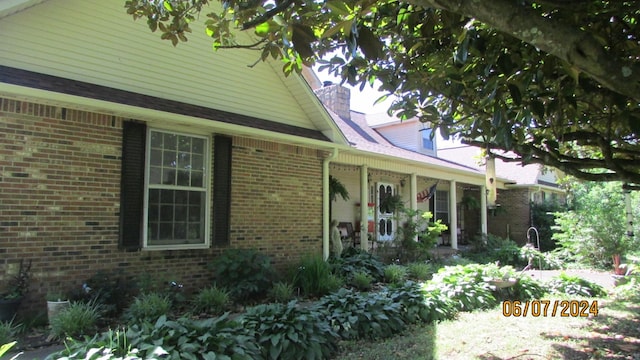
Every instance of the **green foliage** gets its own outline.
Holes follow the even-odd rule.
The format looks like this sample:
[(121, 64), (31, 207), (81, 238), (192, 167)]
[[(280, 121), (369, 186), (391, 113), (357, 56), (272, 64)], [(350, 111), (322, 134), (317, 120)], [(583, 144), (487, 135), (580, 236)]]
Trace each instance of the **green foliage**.
[(396, 258), (400, 261), (405, 263), (431, 259), (431, 251), (435, 247), (438, 238), (442, 232), (447, 230), (447, 226), (442, 224), (440, 220), (432, 221), (433, 215), (430, 211), (414, 210), (402, 207), (398, 220), (403, 221), (402, 225), (398, 230), (398, 234), (394, 242), (394, 246), (396, 250)]
[(145, 322), (140, 324), (135, 324), (126, 329), (106, 332), (95, 336), (91, 339), (83, 342), (73, 341), (67, 343), (67, 348), (55, 354), (53, 358), (78, 359), (158, 359), (179, 360), (183, 359), (194, 360), (222, 359), (245, 360), (261, 359), (260, 347), (255, 343), (255, 334), (250, 331), (246, 331), (241, 324), (235, 321), (230, 321), (225, 314), (220, 317), (201, 320), (195, 320), (187, 318), (180, 318), (174, 321), (162, 316), (154, 323)]
[(521, 257), (521, 248), (514, 241), (507, 238), (503, 238), (490, 234), (483, 238), (478, 238), (474, 240), (474, 247), (472, 251), (465, 252), (464, 256), (479, 263), (493, 263), (497, 262), (501, 265), (508, 265), (520, 267), (526, 266), (528, 261)]
[[(537, 229), (540, 245), (540, 251), (547, 252), (554, 250), (557, 246), (556, 241), (552, 238), (553, 234), (554, 218), (553, 214), (566, 211), (567, 207), (558, 203), (557, 201), (545, 201), (541, 203), (532, 203), (531, 207), (532, 225)], [(530, 234), (532, 243), (536, 241), (533, 231)]]
[(376, 339), (389, 337), (403, 329), (405, 325), (402, 315), (402, 303), (394, 302), (388, 294), (375, 292), (371, 293), (363, 293), (343, 288), (336, 292), (321, 298), (316, 306), (324, 312), (327, 320), (331, 326), (339, 335), (343, 339), (356, 339), (365, 338)]
[(400, 313), (404, 322), (410, 324), (433, 321), (432, 314), (437, 309), (432, 309), (433, 304), (427, 304), (425, 299), (429, 297), (429, 293), (425, 289), (424, 284), (417, 283), (412, 281), (407, 281), (395, 284), (383, 291), (391, 300), (395, 304), (400, 304)]
[(384, 277), (384, 271), (385, 265), (379, 258), (372, 254), (357, 248), (350, 247), (345, 250), (340, 258), (332, 258), (330, 261), (334, 268), (334, 272), (339, 276), (349, 282), (355, 273), (360, 272), (365, 272), (372, 277), (374, 281), (382, 281)]
[(463, 311), (474, 311), (472, 310), (491, 308), (497, 304), (497, 300), (494, 295), (490, 284), (485, 281), (485, 265), (475, 264), (461, 266), (450, 266), (442, 268), (433, 277), (431, 281), (427, 283), (429, 291), (439, 291), (444, 295), (453, 300), (458, 310)]
[(280, 281), (273, 284), (273, 286), (269, 292), (270, 298), (274, 301), (278, 303), (286, 303), (294, 298), (294, 289), (292, 284), (285, 282)]
[(230, 289), (232, 297), (238, 300), (243, 301), (255, 299), (264, 296), (269, 288), (275, 273), (269, 257), (252, 249), (228, 249), (213, 261), (212, 266), (217, 283), (221, 286)]
[(564, 272), (550, 280), (547, 284), (550, 293), (555, 294), (562, 294), (592, 297), (604, 297), (608, 294), (605, 289), (599, 285), (579, 277), (569, 275)]
[(0, 344), (7, 344), (15, 340), (16, 336), (20, 330), (20, 325), (12, 323), (14, 321), (0, 321)]
[(404, 281), (407, 276), (408, 272), (407, 267), (400, 265), (396, 264), (392, 264), (385, 267), (384, 272), (384, 276), (385, 282), (390, 283), (399, 283)]
[(640, 277), (637, 275), (627, 276), (627, 282), (621, 285), (615, 287), (613, 294), (614, 299), (618, 301), (626, 301), (637, 304), (640, 303)]
[(100, 305), (101, 310), (105, 316), (118, 316), (128, 305), (133, 297), (136, 286), (136, 282), (120, 268), (116, 270), (103, 270), (99, 271), (84, 282), (84, 286), (79, 287), (72, 292), (71, 296), (71, 300), (96, 303)]
[(533, 247), (526, 245), (520, 248), (520, 253), (519, 255), (523, 262), (530, 262), (533, 268), (548, 270), (553, 269), (561, 269), (564, 263), (561, 259), (556, 252), (541, 252)]
[(62, 339), (66, 337), (77, 338), (94, 333), (96, 329), (98, 320), (102, 318), (101, 305), (95, 302), (84, 302), (72, 301), (68, 307), (60, 311), (57, 316), (50, 320), (51, 332), (54, 337)]
[[(581, 264), (610, 270), (613, 262), (612, 256), (618, 254), (624, 256), (631, 249), (638, 249), (640, 242), (637, 237), (631, 239), (626, 234), (626, 215), (623, 190), (620, 183), (594, 183), (569, 181), (571, 205), (570, 211), (556, 214), (554, 230), (553, 238), (562, 247), (558, 250), (563, 257)], [(632, 192), (632, 209), (634, 218), (640, 217), (640, 193)], [(636, 223), (634, 230), (637, 234), (640, 228)]]
[(144, 322), (154, 322), (161, 316), (166, 316), (170, 311), (172, 304), (168, 296), (158, 293), (152, 292), (150, 293), (144, 293), (134, 298), (134, 300), (126, 310), (124, 316), (130, 324)]
[(367, 272), (361, 271), (359, 271), (354, 273), (351, 279), (350, 284), (362, 291), (366, 291), (370, 290), (372, 285), (373, 279)]
[(349, 199), (349, 193), (345, 186), (338, 179), (331, 175), (329, 177), (329, 198), (331, 202), (335, 201), (339, 195), (345, 201)]
[(327, 322), (323, 320), (324, 314), (313, 309), (300, 307), (293, 301), (286, 304), (277, 304), (259, 305), (249, 309), (242, 317), (241, 321), (245, 329), (254, 333), (262, 350), (262, 358), (277, 360), (281, 359), (285, 360), (308, 359), (324, 359), (328, 358), (337, 351), (337, 335), (331, 328)]
[(1, 290), (4, 291), (0, 293), (0, 300), (10, 300), (22, 298), (29, 290), (31, 274), (31, 267), (32, 261), (30, 260), (25, 263), (24, 259), (21, 259), (19, 265), (18, 273), (7, 277), (10, 278)]
[[(371, 86), (376, 78), (383, 96), (398, 95), (390, 109), (400, 120), (415, 117), (439, 129), (443, 137), (457, 135), (473, 144), (511, 152), (526, 162), (542, 162), (584, 179), (609, 181), (615, 178), (639, 184), (637, 140), (640, 96), (637, 91), (640, 75), (635, 70), (635, 60), (638, 29), (637, 1), (581, 2), (578, 7), (556, 2), (477, 2), (465, 7), (453, 2), (429, 0), (418, 6), (412, 3), (345, 1), (296, 2), (288, 1), (277, 6), (268, 0), (248, 2), (222, 0), (223, 6), (207, 7), (205, 26), (215, 48), (254, 48), (260, 50), (260, 60), (281, 59), (285, 74), (302, 71), (303, 65), (320, 64), (319, 70), (326, 71), (352, 85)], [(191, 22), (199, 18), (206, 0), (143, 1), (127, 0), (125, 7), (133, 19), (144, 18), (152, 31), (160, 30), (161, 37), (174, 45), (187, 40)], [(234, 28), (251, 29), (259, 41), (243, 42)], [(581, 38), (581, 47), (593, 50), (584, 56), (571, 53), (576, 38)], [(531, 21), (499, 21), (519, 13)], [(561, 28), (565, 36), (550, 38), (539, 35), (555, 33)], [(589, 24), (589, 36), (584, 37), (584, 24)], [(608, 39), (605, 48), (600, 39)]]
[(196, 314), (203, 313), (214, 315), (220, 314), (227, 310), (230, 304), (231, 297), (230, 293), (226, 288), (218, 287), (215, 285), (203, 289), (196, 294), (192, 300), (192, 311), (196, 313)]
[(309, 296), (321, 296), (336, 290), (343, 285), (342, 281), (332, 273), (332, 266), (319, 255), (310, 255), (302, 258), (299, 266), (293, 281), (294, 286), (299, 287), (304, 295)]
[(407, 271), (409, 278), (420, 281), (423, 281), (431, 279), (432, 275), (437, 271), (434, 265), (432, 264), (421, 262), (415, 262), (407, 264)]

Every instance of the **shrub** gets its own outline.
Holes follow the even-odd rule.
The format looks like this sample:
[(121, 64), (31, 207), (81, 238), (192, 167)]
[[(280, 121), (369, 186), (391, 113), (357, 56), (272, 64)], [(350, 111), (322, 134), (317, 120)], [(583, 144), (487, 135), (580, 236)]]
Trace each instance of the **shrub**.
[(290, 283), (286, 282), (276, 282), (273, 286), (269, 292), (272, 300), (278, 303), (286, 303), (291, 300), (294, 296), (294, 288)]
[(221, 314), (229, 307), (230, 301), (230, 292), (225, 288), (218, 287), (214, 285), (203, 289), (195, 295), (192, 301), (192, 310), (196, 313), (205, 313), (215, 315)]
[(396, 283), (384, 290), (393, 303), (397, 303), (401, 305), (401, 315), (404, 322), (409, 323), (416, 323), (421, 321), (425, 322), (430, 321), (430, 311), (424, 299), (429, 295), (421, 284), (411, 281), (407, 281), (403, 283)]
[(615, 287), (613, 294), (616, 300), (621, 301), (627, 301), (635, 303), (640, 303), (640, 279), (636, 274), (631, 276), (626, 276), (629, 278), (627, 282), (621, 285)]
[(125, 312), (125, 317), (129, 323), (154, 322), (162, 315), (167, 315), (171, 308), (171, 300), (165, 295), (158, 293), (152, 292), (143, 294), (135, 298), (133, 302)]
[(243, 301), (255, 299), (264, 296), (269, 288), (275, 273), (269, 257), (252, 249), (228, 249), (212, 262), (212, 266), (217, 283), (221, 286), (230, 289), (232, 297), (238, 300)]
[(488, 235), (485, 237), (474, 239), (474, 250), (465, 253), (464, 256), (479, 263), (498, 263), (504, 266), (509, 265), (519, 267), (523, 267), (527, 265), (528, 259), (521, 258), (521, 250), (519, 245), (512, 240), (492, 235)]
[(453, 300), (458, 310), (465, 311), (472, 311), (478, 309), (485, 309), (496, 305), (497, 301), (492, 292), (491, 285), (485, 281), (485, 273), (484, 266), (479, 264), (468, 264), (470, 265), (460, 266), (446, 267), (439, 270), (439, 271), (428, 284), (429, 291), (438, 290), (444, 295)]
[(551, 279), (547, 284), (550, 293), (555, 294), (559, 294), (576, 295), (590, 297), (603, 297), (607, 295), (606, 291), (601, 286), (577, 276), (572, 276), (563, 272), (559, 275)]
[(106, 316), (116, 316), (120, 314), (130, 302), (133, 296), (137, 283), (120, 269), (118, 270), (105, 270), (99, 271), (91, 277), (85, 281), (82, 287), (78, 287), (71, 295), (71, 300), (96, 303), (100, 305), (101, 312)]
[(305, 296), (321, 296), (336, 290), (343, 285), (332, 272), (332, 266), (319, 255), (315, 255), (302, 258), (293, 282), (295, 286), (300, 288)]
[(354, 273), (352, 278), (351, 281), (351, 285), (362, 291), (366, 291), (370, 289), (372, 285), (373, 279), (367, 272), (361, 271), (357, 271), (359, 272)]
[(345, 250), (340, 258), (334, 258), (329, 261), (334, 266), (334, 273), (350, 282), (353, 275), (358, 272), (365, 272), (371, 276), (376, 281), (382, 281), (384, 277), (384, 272), (385, 264), (378, 258), (376, 256), (365, 251), (357, 248), (350, 247)]
[(194, 359), (226, 359), (249, 360), (261, 358), (261, 353), (255, 341), (256, 334), (245, 330), (240, 323), (230, 320), (224, 315), (220, 317), (203, 320), (196, 320), (185, 318), (180, 318), (174, 321), (162, 316), (154, 323), (147, 323), (135, 324), (126, 329), (105, 332), (83, 342), (73, 341), (67, 343), (65, 349), (55, 354), (51, 358), (82, 359), (155, 359), (159, 358), (171, 360)]
[(352, 290), (343, 288), (332, 294), (325, 296), (316, 304), (316, 308), (323, 312), (330, 325), (339, 335), (343, 339), (353, 339), (368, 338), (373, 339), (389, 337), (404, 329), (405, 325), (402, 314), (402, 304), (395, 302), (385, 293), (369, 293), (365, 294)]
[(83, 335), (91, 334), (95, 331), (98, 321), (101, 317), (101, 305), (94, 302), (87, 303), (74, 301), (66, 308), (60, 311), (57, 316), (51, 319), (50, 323), (52, 335), (57, 338), (61, 338), (68, 337), (77, 338)]
[(323, 319), (325, 314), (310, 308), (300, 308), (295, 301), (285, 304), (275, 304), (259, 305), (249, 309), (242, 317), (241, 321), (244, 327), (254, 333), (262, 350), (262, 358), (269, 359), (327, 359), (337, 351), (337, 335)]
[(435, 271), (433, 265), (422, 262), (415, 262), (407, 265), (407, 271), (409, 278), (420, 281), (429, 280), (432, 276)]

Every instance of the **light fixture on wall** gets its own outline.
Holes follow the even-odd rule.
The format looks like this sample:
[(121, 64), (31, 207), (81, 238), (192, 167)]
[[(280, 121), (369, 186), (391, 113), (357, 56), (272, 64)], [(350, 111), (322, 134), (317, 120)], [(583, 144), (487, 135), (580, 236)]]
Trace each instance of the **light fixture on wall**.
[(404, 178), (400, 180), (400, 186), (403, 187), (405, 186), (406, 181)]

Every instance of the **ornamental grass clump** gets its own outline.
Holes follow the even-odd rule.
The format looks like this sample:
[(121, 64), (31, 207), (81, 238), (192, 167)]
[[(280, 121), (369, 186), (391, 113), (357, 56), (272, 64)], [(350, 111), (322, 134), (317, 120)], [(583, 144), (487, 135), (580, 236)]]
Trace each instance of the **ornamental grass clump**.
[(51, 332), (53, 337), (61, 339), (66, 337), (77, 338), (94, 333), (97, 327), (97, 323), (101, 316), (101, 310), (100, 305), (95, 302), (72, 302), (69, 306), (58, 313), (58, 315), (50, 320)]
[(167, 315), (171, 308), (171, 301), (168, 296), (154, 292), (142, 294), (136, 297), (130, 306), (126, 310), (124, 315), (126, 320), (130, 323), (151, 322), (155, 322), (160, 316)]
[(385, 282), (394, 284), (403, 282), (407, 276), (407, 268), (404, 266), (396, 264), (392, 264), (385, 267), (384, 272), (384, 278)]
[(425, 281), (431, 279), (432, 275), (436, 272), (433, 265), (427, 263), (421, 262), (415, 262), (413, 263), (407, 264), (407, 271), (408, 277), (414, 280), (421, 281)]
[(192, 301), (192, 311), (197, 314), (204, 313), (212, 315), (217, 315), (222, 313), (228, 309), (230, 304), (231, 298), (230, 291), (225, 288), (214, 285), (203, 289), (195, 295)]

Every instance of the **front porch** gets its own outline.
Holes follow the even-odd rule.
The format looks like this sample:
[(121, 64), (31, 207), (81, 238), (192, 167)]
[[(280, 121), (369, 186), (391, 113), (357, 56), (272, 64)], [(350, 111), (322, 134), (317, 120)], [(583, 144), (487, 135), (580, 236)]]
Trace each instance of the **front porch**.
[[(376, 245), (395, 240), (398, 235), (398, 229), (403, 223), (402, 215), (396, 210), (388, 211), (384, 202), (391, 197), (399, 198), (406, 209), (433, 213), (433, 220), (439, 220), (450, 228), (439, 237), (437, 249), (458, 249), (478, 234), (486, 234), (487, 224), (487, 212), (485, 190), (485, 186), (474, 183), (456, 179), (453, 174), (435, 170), (410, 168), (413, 172), (393, 171), (366, 165), (359, 166), (333, 162), (330, 166), (330, 175), (340, 181), (349, 192), (349, 199), (345, 200), (338, 197), (331, 205), (331, 219), (339, 223), (342, 237), (346, 240), (344, 246), (356, 246), (366, 250), (375, 249)], [(360, 204), (368, 204), (364, 208)]]

